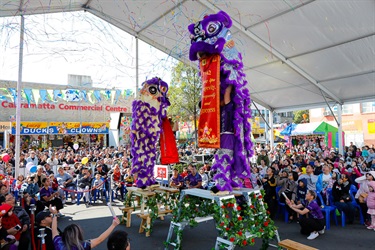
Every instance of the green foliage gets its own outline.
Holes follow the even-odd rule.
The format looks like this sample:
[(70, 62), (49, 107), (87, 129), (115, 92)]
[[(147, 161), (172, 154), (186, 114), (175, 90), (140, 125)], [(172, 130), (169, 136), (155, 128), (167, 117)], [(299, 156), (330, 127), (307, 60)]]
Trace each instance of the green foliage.
[[(193, 196), (184, 196), (183, 200), (176, 204), (178, 206), (173, 209), (173, 222), (179, 222), (188, 221), (190, 226), (196, 226), (196, 222), (194, 218), (199, 217), (203, 217), (211, 215), (214, 217), (216, 223), (216, 227), (221, 237), (228, 240), (237, 246), (255, 245), (255, 238), (262, 238), (263, 242), (262, 247), (263, 250), (267, 249), (269, 245), (269, 241), (275, 237), (276, 228), (273, 221), (269, 217), (269, 213), (266, 209), (266, 205), (263, 201), (264, 191), (260, 194), (252, 193), (249, 195), (250, 205), (246, 203), (238, 204), (235, 198), (226, 199), (221, 201), (221, 205), (218, 205), (215, 201)], [(181, 235), (182, 232), (177, 232)]]
[(174, 121), (178, 116), (180, 121), (196, 120), (199, 113), (199, 109), (198, 105), (201, 99), (201, 93), (202, 85), (198, 70), (196, 68), (192, 67), (180, 62), (173, 68), (172, 75), (172, 79), (169, 88), (168, 94), (171, 105), (167, 110), (169, 115), (173, 117)]
[[(297, 110), (299, 111), (294, 111), (293, 114), (294, 116), (293, 121), (295, 124), (304, 123), (308, 123), (309, 121), (309, 110)], [(304, 119), (304, 115), (305, 115), (306, 119)]]

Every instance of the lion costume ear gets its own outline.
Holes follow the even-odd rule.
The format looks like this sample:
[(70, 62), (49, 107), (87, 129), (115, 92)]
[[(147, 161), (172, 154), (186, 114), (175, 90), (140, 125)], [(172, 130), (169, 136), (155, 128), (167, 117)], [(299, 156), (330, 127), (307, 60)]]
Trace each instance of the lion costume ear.
[(217, 14), (220, 19), (220, 21), (224, 24), (226, 28), (230, 28), (232, 25), (232, 21), (228, 14), (227, 13), (223, 11), (219, 11)]

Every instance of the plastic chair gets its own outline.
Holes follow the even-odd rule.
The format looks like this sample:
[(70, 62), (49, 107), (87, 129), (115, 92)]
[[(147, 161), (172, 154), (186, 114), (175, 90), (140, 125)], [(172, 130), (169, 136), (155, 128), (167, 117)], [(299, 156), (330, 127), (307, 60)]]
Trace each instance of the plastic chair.
[[(334, 204), (332, 192), (332, 189), (328, 189), (327, 191), (329, 196), (329, 204), (335, 208), (335, 210), (337, 209), (336, 205), (335, 207)], [(341, 221), (342, 227), (345, 227), (346, 221), (346, 219), (344, 211), (340, 211), (341, 217)], [(335, 212), (335, 218), (336, 216), (335, 221), (338, 221), (337, 220), (337, 216)], [(336, 222), (336, 226), (337, 224), (337, 222)]]
[(334, 219), (337, 226), (337, 223), (338, 225), (336, 213), (335, 212), (336, 208), (335, 206), (325, 205), (322, 195), (319, 193), (317, 193), (317, 196), (320, 201), (322, 205), (321, 208), (324, 213), (325, 213), (326, 223), (326, 229), (329, 230), (330, 228), (330, 222), (331, 214)]
[(352, 184), (350, 188), (350, 189), (349, 193), (352, 201), (353, 206), (357, 209), (358, 209), (360, 217), (360, 224), (364, 225), (364, 218), (360, 205), (356, 202), (355, 197), (355, 195), (357, 192), (358, 191), (355, 185)]
[(277, 186), (276, 189), (276, 197), (278, 205), (278, 212), (277, 212), (276, 216), (277, 218), (277, 214), (279, 214), (281, 211), (284, 215), (284, 219), (285, 223), (288, 223), (289, 219), (289, 214), (286, 208), (287, 205), (286, 204), (279, 201), (280, 199), (279, 195), (278, 194), (278, 193), (281, 188), (281, 186)]

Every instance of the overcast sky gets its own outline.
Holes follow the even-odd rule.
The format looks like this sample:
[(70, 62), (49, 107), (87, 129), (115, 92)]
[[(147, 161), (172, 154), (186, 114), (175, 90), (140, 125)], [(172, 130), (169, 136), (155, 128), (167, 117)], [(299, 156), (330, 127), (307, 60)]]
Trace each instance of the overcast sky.
[[(23, 68), (23, 82), (29, 82), (59, 84), (67, 84), (68, 74), (87, 75), (92, 77), (94, 84), (107, 88), (117, 87), (134, 89), (136, 80), (135, 38), (87, 12), (76, 12), (72, 13), (65, 13), (30, 16), (25, 16), (25, 34)], [(0, 80), (10, 80), (17, 81), (18, 77), (19, 41), (20, 17), (12, 17), (8, 18), (0, 18)], [(147, 79), (158, 76), (169, 83), (171, 67), (177, 61), (149, 45), (139, 41), (139, 79), (140, 83)]]

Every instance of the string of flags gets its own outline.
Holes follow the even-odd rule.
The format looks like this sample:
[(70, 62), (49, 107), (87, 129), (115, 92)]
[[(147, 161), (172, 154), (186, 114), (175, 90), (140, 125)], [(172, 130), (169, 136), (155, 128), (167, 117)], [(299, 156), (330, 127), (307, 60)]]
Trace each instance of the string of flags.
[[(104, 100), (111, 101), (111, 104), (116, 104), (120, 98), (128, 99), (136, 97), (134, 91), (130, 89), (122, 90), (118, 89), (114, 90), (88, 90), (68, 89), (64, 90), (56, 89), (53, 90), (49, 89), (32, 89), (27, 88), (23, 89), (22, 88), (21, 99), (22, 102), (27, 102), (29, 105), (33, 103), (37, 104), (42, 103), (52, 103), (57, 102), (61, 100), (69, 102), (87, 102), (93, 104), (99, 103)], [(0, 88), (0, 101), (7, 100), (16, 103), (17, 97), (17, 90), (14, 88)]]

